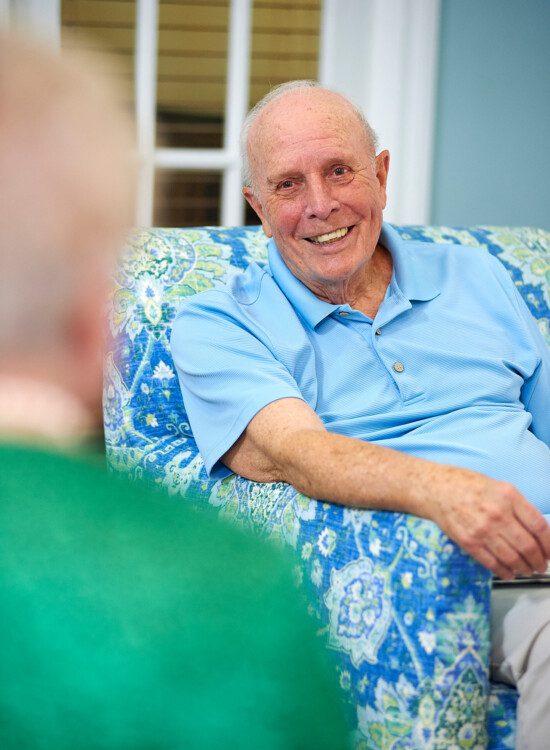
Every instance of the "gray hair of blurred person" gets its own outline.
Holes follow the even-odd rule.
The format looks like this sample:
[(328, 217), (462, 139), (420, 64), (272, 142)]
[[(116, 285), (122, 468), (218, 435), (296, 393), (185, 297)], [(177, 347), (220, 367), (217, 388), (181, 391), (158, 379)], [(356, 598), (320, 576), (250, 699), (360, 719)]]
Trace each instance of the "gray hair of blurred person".
[(31, 41), (0, 32), (0, 319), (0, 358), (6, 362), (27, 354), (57, 348), (63, 336), (71, 306), (82, 296), (94, 294), (88, 288), (100, 274), (100, 267), (113, 261), (125, 229), (132, 221), (134, 182), (134, 159), (130, 122), (111, 83), (112, 76), (98, 74), (98, 59), (83, 53), (62, 54)]
[[(267, 107), (272, 102), (290, 92), (314, 89), (336, 93), (320, 85), (316, 80), (294, 80), (283, 83), (273, 88), (259, 101), (252, 107), (244, 121), (241, 131), (240, 147), (242, 170), (242, 179), (243, 187), (249, 187), (255, 192), (253, 169), (250, 162), (249, 148), (250, 144), (250, 133), (254, 124), (259, 116)], [(367, 139), (372, 148), (373, 156), (378, 146), (378, 140), (376, 134), (359, 108), (345, 96), (339, 94), (352, 110), (363, 128)]]

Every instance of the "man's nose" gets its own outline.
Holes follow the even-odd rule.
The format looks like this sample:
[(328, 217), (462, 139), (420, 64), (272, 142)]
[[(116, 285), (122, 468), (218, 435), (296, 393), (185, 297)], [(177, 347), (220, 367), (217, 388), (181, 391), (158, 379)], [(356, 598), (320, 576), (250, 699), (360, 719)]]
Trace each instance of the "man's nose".
[(324, 220), (334, 211), (338, 209), (340, 204), (336, 197), (332, 186), (321, 178), (313, 178), (308, 181), (306, 195), (306, 204), (305, 211), (307, 218), (316, 218)]

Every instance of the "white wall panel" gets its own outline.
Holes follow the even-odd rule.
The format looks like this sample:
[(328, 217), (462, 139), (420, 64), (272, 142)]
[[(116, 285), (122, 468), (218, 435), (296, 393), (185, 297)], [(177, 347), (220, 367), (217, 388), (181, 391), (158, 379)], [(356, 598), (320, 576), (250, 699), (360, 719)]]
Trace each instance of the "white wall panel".
[(380, 139), (380, 148), (389, 148), (391, 156), (388, 203), (384, 218), (397, 223), (425, 223), (429, 220), (439, 24), (439, 0), (324, 0), (321, 42), (320, 82), (345, 94), (361, 107)]

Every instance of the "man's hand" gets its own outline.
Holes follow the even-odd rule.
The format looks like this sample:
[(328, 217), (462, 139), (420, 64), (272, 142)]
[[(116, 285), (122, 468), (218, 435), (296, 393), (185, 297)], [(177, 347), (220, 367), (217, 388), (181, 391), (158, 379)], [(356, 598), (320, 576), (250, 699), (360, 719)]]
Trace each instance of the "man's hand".
[(286, 398), (269, 404), (254, 417), (241, 437), (222, 459), (233, 471), (257, 482), (285, 481), (307, 495), (354, 507), (390, 510), (409, 513), (432, 520), (457, 544), (500, 578), (509, 579), (517, 575), (544, 571), (550, 558), (550, 526), (536, 508), (511, 484), (495, 480), (474, 471), (428, 461), (352, 438), (327, 432), (320, 419), (306, 403), (298, 399)]
[(441, 465), (440, 470), (446, 489), (429, 503), (434, 508), (430, 515), (445, 533), (478, 561), (502, 579), (510, 579), (519, 574), (526, 575), (545, 572), (550, 554), (550, 526), (540, 512), (511, 484), (494, 480), (478, 473)]

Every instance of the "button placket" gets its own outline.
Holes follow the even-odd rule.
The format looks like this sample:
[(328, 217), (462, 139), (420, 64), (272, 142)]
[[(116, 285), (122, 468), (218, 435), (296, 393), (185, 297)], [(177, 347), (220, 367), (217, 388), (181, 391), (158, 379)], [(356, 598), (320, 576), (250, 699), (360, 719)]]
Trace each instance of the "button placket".
[(394, 359), (396, 353), (388, 352), (386, 346), (389, 342), (387, 338), (382, 337), (382, 330), (380, 327), (373, 330), (373, 341), (377, 342), (376, 349), (381, 362), (391, 378), (395, 387), (400, 394), (402, 398), (406, 398), (403, 389), (407, 392), (408, 388), (406, 383), (403, 379), (405, 376), (400, 375), (405, 372), (405, 364), (400, 360)]

